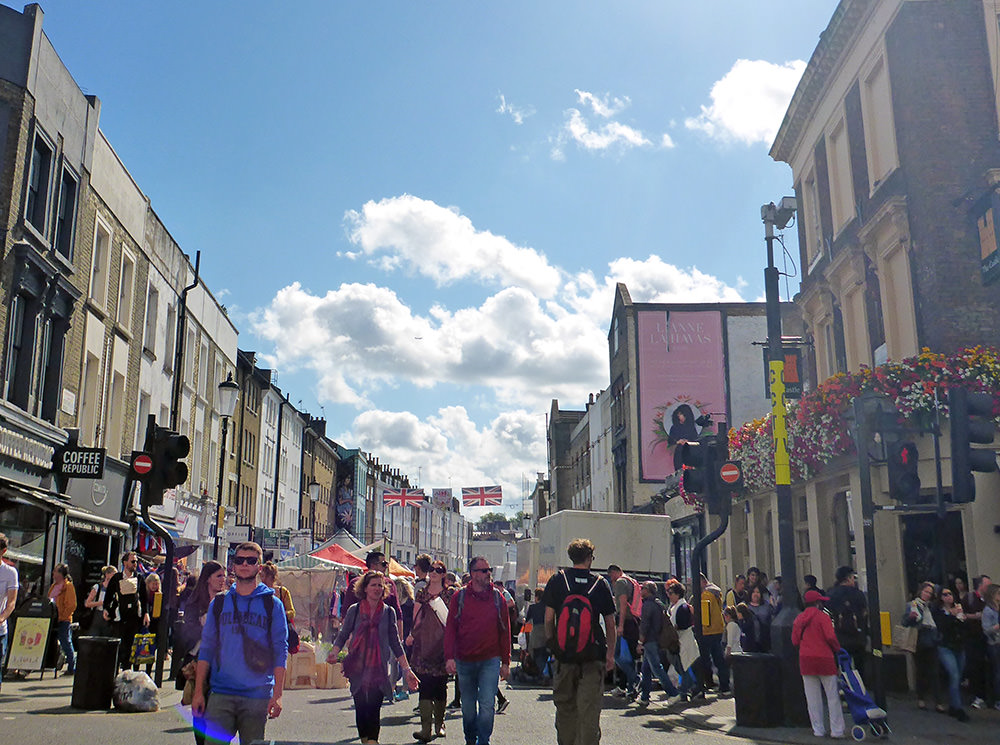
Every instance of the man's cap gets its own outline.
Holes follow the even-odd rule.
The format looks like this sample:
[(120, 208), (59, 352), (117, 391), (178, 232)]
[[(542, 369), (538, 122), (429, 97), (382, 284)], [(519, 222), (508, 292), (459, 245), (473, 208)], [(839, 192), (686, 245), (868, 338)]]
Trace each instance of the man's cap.
[(806, 591), (804, 598), (804, 602), (807, 604), (812, 604), (821, 601), (827, 601), (830, 599), (817, 590), (811, 590)]

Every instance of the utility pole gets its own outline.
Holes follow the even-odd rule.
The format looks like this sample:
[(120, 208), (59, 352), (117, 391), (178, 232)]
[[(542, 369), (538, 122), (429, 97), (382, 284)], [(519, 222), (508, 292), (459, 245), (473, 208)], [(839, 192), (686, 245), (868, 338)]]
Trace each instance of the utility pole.
[(804, 693), (798, 667), (798, 652), (791, 642), (793, 622), (800, 611), (801, 603), (797, 580), (791, 488), (790, 462), (787, 444), (786, 409), (784, 375), (784, 357), (779, 290), (779, 272), (774, 262), (774, 228), (784, 229), (795, 214), (796, 202), (794, 197), (783, 197), (777, 206), (772, 202), (761, 207), (761, 217), (765, 227), (767, 266), (764, 271), (768, 352), (768, 373), (772, 421), (780, 572), (782, 584), (782, 608), (772, 625), (772, 650), (780, 659), (783, 683), (782, 690), (785, 724), (808, 723)]

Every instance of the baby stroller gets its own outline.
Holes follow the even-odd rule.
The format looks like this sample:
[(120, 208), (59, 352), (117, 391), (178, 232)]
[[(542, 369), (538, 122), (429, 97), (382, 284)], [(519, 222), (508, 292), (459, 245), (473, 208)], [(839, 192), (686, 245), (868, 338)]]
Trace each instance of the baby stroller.
[(887, 721), (887, 713), (877, 705), (868, 693), (862, 679), (853, 665), (852, 659), (849, 653), (842, 649), (837, 652), (837, 661), (840, 672), (838, 679), (840, 691), (848, 705), (854, 724), (851, 730), (851, 734), (854, 740), (859, 742), (865, 739), (868, 729), (876, 738), (887, 738), (891, 731)]

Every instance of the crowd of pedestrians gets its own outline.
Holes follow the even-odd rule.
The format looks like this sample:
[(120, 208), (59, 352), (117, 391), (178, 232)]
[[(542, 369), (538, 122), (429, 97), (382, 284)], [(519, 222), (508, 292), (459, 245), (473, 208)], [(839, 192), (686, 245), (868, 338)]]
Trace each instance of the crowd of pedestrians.
[[(418, 743), (444, 737), (446, 708), (460, 708), (465, 745), (490, 745), (496, 716), (509, 706), (499, 681), (510, 679), (513, 641), (520, 643), (519, 682), (551, 687), (558, 745), (589, 745), (599, 743), (602, 702), (607, 688), (627, 705), (648, 706), (657, 685), (667, 708), (731, 696), (730, 666), (736, 654), (770, 651), (772, 623), (782, 608), (781, 582), (752, 567), (736, 576), (726, 591), (703, 573), (695, 593), (677, 578), (639, 581), (612, 563), (605, 577), (591, 570), (596, 547), (580, 538), (567, 546), (568, 567), (552, 575), (544, 586), (526, 592), (520, 613), (509, 591), (494, 581), (488, 558), (475, 556), (461, 577), (427, 555), (417, 557), (414, 581), (390, 577), (384, 552), (369, 552), (364, 569), (330, 602), (340, 624), (328, 662), (341, 662), (350, 686), (361, 743), (378, 743), (382, 708), (417, 693)], [(191, 707), (196, 744), (238, 736), (243, 743), (263, 738), (266, 721), (281, 714), (286, 660), (297, 639), (293, 598), (257, 544), (248, 542), (237, 546), (229, 575), (225, 566), (211, 560), (179, 583), (176, 622), (171, 625), (171, 672)], [(1000, 589), (984, 574), (968, 585), (959, 577), (946, 586), (923, 581), (901, 615), (900, 645), (913, 655), (918, 709), (936, 709), (966, 722), (966, 708), (1000, 707)], [(814, 735), (844, 738), (845, 724), (838, 692), (838, 673), (846, 665), (867, 676), (870, 651), (868, 602), (852, 567), (842, 565), (825, 591), (813, 575), (804, 576), (803, 607), (791, 627)], [(136, 553), (127, 552), (118, 566), (103, 567), (100, 581), (87, 589), (83, 607), (90, 612), (86, 633), (119, 637), (119, 667), (132, 668), (132, 638), (152, 624), (163, 606), (161, 580), (155, 571), (142, 572)], [(76, 669), (71, 629), (78, 596), (66, 564), (57, 565), (47, 594), (57, 612), (56, 634), (70, 676)], [(0, 645), (6, 645), (5, 621), (17, 595), (17, 572), (0, 562)], [(448, 683), (454, 683), (454, 700), (448, 705)], [(0, 558), (7, 546), (0, 534)]]

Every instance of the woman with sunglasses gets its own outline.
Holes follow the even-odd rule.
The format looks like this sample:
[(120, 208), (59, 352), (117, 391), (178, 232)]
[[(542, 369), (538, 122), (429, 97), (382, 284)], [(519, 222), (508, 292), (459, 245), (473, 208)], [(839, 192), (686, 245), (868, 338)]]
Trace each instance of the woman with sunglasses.
[(948, 680), (949, 704), (948, 714), (963, 722), (969, 718), (963, 707), (960, 685), (964, 670), (965, 657), (964, 653), (965, 639), (964, 626), (965, 616), (962, 606), (957, 602), (952, 590), (945, 588), (941, 590), (940, 604), (932, 609), (933, 617), (940, 634), (940, 638), (937, 650), (940, 663), (946, 672)]
[(403, 652), (397, 628), (397, 618), (394, 609), (384, 602), (389, 582), (380, 571), (368, 570), (355, 582), (354, 593), (361, 599), (350, 607), (327, 659), (330, 663), (336, 662), (340, 650), (350, 641), (349, 653), (343, 663), (344, 673), (348, 678), (355, 707), (356, 723), (362, 743), (378, 743), (381, 707), (385, 697), (392, 695), (392, 685), (388, 673), (388, 662), (394, 657), (403, 670), (410, 690), (415, 690), (419, 683)]
[(934, 582), (926, 581), (920, 584), (916, 596), (907, 605), (902, 622), (904, 626), (913, 626), (918, 629), (917, 646), (914, 656), (918, 701), (918, 709), (927, 710), (927, 697), (932, 696), (937, 704), (937, 711), (945, 713), (946, 709), (941, 703), (938, 666), (938, 647), (940, 636), (934, 617), (933, 610), (936, 602)]
[(434, 738), (445, 736), (444, 720), (447, 697), (447, 683), (448, 675), (445, 669), (444, 634), (450, 600), (456, 590), (445, 586), (446, 567), (442, 561), (433, 561), (424, 586), (416, 593), (413, 627), (407, 642), (411, 646), (411, 659), (414, 671), (420, 676), (418, 711), (420, 715), (421, 730), (412, 734), (419, 742), (428, 742)]

